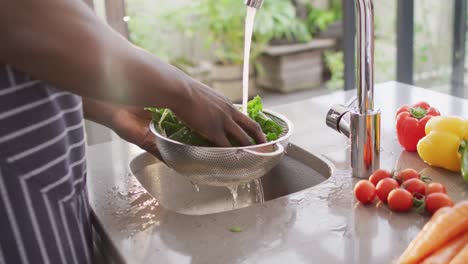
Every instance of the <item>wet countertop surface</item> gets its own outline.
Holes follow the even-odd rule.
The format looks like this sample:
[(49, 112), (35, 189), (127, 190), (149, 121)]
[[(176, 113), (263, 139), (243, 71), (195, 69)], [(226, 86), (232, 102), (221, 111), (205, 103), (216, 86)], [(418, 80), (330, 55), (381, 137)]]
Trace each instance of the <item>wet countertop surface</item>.
[[(108, 253), (125, 263), (269, 263), (389, 263), (400, 255), (412, 238), (417, 234), (429, 217), (414, 213), (400, 214), (391, 212), (386, 206), (378, 203), (365, 207), (354, 201), (352, 190), (357, 179), (351, 177), (349, 166), (349, 144), (345, 137), (325, 126), (325, 114), (333, 104), (347, 102), (356, 92), (348, 90), (272, 108), (290, 119), (295, 124), (295, 131), (291, 139), (292, 143), (334, 164), (333, 175), (323, 183), (293, 194), (246, 208), (211, 215), (193, 216), (178, 214), (165, 209), (142, 188), (130, 172), (128, 164), (133, 158), (142, 153), (140, 149), (123, 141), (116, 141), (93, 146), (88, 149), (89, 167), (88, 183), (92, 208), (102, 228), (101, 233), (110, 249)], [(468, 100), (461, 99), (411, 86), (390, 82), (375, 86), (375, 104), (382, 109), (382, 137), (381, 167), (390, 170), (411, 167), (446, 185), (449, 193), (455, 201), (468, 199), (468, 184), (464, 184), (459, 175), (425, 165), (416, 154), (403, 152), (396, 139), (394, 116), (395, 110), (401, 105), (424, 100), (437, 107), (443, 115), (461, 115), (468, 113)], [(234, 233), (229, 230), (233, 226), (242, 228), (242, 232)]]

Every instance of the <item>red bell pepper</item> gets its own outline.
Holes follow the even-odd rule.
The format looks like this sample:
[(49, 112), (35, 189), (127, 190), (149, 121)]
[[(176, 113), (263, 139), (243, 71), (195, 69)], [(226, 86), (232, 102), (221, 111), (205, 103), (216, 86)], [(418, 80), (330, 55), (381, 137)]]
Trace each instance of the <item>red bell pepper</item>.
[(406, 151), (413, 152), (417, 151), (417, 144), (419, 140), (425, 136), (425, 126), (429, 119), (435, 116), (439, 116), (440, 114), (436, 108), (432, 107), (426, 102), (420, 102), (411, 106), (403, 106), (398, 109), (396, 115), (396, 127), (398, 139), (400, 144)]

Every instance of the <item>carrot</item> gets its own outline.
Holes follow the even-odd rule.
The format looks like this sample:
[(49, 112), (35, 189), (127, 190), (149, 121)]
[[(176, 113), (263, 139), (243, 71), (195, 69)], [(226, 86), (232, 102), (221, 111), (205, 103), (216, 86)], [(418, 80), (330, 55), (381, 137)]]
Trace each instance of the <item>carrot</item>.
[(464, 264), (468, 263), (468, 243), (454, 258), (450, 263), (451, 264)]
[(419, 262), (451, 239), (468, 230), (468, 201), (464, 201), (459, 203), (454, 207), (439, 213), (440, 209), (438, 211), (430, 221), (425, 225), (423, 229), (410, 244), (398, 261), (398, 263), (405, 264), (411, 264)]
[(464, 246), (468, 244), (468, 231), (462, 234), (451, 240), (424, 260), (421, 264), (445, 264), (450, 262), (460, 251)]
[[(414, 250), (416, 243), (422, 239), (424, 235), (435, 224), (437, 219), (451, 211), (451, 208), (447, 207), (445, 207), (436, 211), (436, 212), (426, 224), (425, 224), (423, 228), (408, 246), (404, 253), (402, 255), (399, 259), (397, 263), (400, 264), (412, 263), (407, 260), (410, 256)], [(418, 261), (414, 261), (415, 264)]]

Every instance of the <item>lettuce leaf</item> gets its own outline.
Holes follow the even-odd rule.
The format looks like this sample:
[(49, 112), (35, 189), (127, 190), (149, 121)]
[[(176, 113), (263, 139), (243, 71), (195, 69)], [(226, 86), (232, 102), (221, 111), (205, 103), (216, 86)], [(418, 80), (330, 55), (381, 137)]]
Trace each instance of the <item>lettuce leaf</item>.
[(260, 113), (263, 111), (263, 103), (260, 97), (258, 96), (254, 97), (251, 101), (248, 102), (247, 106), (247, 110), (249, 117), (255, 120), (255, 119), (258, 115)]
[(261, 99), (258, 95), (255, 98), (248, 102), (247, 110), (249, 117), (256, 121), (261, 127), (263, 132), (264, 132), (268, 141), (272, 141), (278, 139), (283, 132), (283, 128), (278, 124), (262, 112), (263, 110), (263, 104)]

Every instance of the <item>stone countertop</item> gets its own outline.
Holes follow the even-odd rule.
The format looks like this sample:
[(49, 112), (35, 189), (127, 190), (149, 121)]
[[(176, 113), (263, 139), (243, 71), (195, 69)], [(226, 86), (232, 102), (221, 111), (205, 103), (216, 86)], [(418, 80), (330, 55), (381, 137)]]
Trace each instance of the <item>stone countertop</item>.
[[(427, 221), (427, 217), (412, 213), (400, 214), (391, 212), (387, 207), (379, 203), (366, 207), (356, 203), (353, 197), (353, 186), (358, 179), (352, 178), (349, 167), (349, 148), (348, 139), (325, 126), (325, 114), (333, 104), (345, 102), (354, 95), (355, 91), (335, 93), (273, 108), (290, 119), (296, 127), (290, 142), (333, 163), (335, 167), (333, 175), (323, 183), (296, 193), (260, 204), (232, 211), (209, 215), (197, 216), (182, 215), (166, 210), (141, 187), (138, 182), (128, 171), (129, 161), (143, 151), (123, 141), (117, 141), (93, 146), (88, 149), (89, 169), (88, 183), (92, 208), (101, 227), (100, 232), (112, 255), (122, 263), (221, 263), (225, 264), (244, 263), (389, 263), (400, 255), (410, 241)], [(381, 167), (389, 170), (409, 167), (421, 170), (435, 180), (445, 184), (450, 195), (457, 201), (468, 198), (468, 184), (464, 184), (459, 175), (425, 165), (416, 154), (402, 151), (396, 139), (394, 113), (399, 106), (424, 100), (439, 108), (443, 115), (460, 115), (468, 113), (468, 100), (458, 98), (411, 86), (390, 82), (375, 86), (375, 104), (382, 109), (382, 137)], [(233, 233), (228, 230), (235, 225), (241, 227), (243, 232)]]

